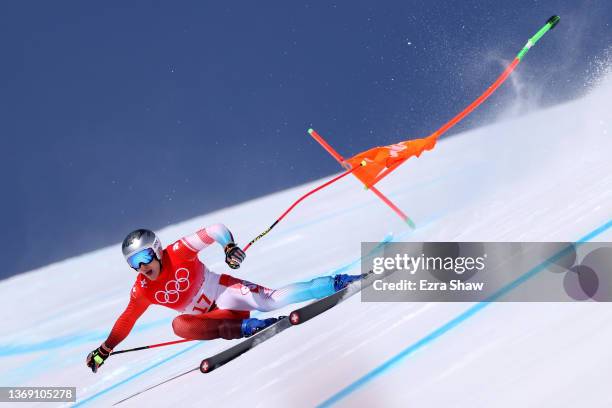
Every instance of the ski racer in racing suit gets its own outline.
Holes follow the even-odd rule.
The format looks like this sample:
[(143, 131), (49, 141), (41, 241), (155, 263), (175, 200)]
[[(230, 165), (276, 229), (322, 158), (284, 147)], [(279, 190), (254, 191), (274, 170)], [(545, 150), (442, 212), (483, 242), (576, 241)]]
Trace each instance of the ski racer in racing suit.
[(225, 262), (233, 269), (239, 268), (246, 255), (235, 243), (232, 234), (224, 224), (214, 224), (182, 238), (162, 249), (161, 243), (155, 234), (148, 230), (135, 230), (127, 236), (123, 244), (124, 255), (130, 266), (139, 273), (131, 289), (129, 304), (116, 321), (107, 339), (87, 356), (86, 363), (95, 373), (110, 355), (113, 349), (128, 336), (134, 325), (150, 305), (161, 305), (175, 310), (181, 313), (171, 321), (173, 330), (178, 337), (195, 340), (232, 339), (250, 336), (276, 322), (276, 318), (262, 319), (250, 318), (250, 311), (256, 310), (266, 312), (294, 303), (325, 297), (343, 288), (351, 282), (360, 278), (360, 275), (341, 275), (320, 277), (307, 282), (294, 283), (278, 289), (272, 289), (228, 275), (214, 272), (198, 259), (198, 253), (215, 242), (223, 248), (226, 256)]

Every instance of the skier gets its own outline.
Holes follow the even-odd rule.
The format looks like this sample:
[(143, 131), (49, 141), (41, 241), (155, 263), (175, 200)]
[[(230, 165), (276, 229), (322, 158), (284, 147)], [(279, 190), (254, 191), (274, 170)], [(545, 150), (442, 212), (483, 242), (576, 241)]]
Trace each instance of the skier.
[(107, 339), (87, 356), (86, 364), (95, 373), (118, 344), (126, 338), (137, 320), (152, 303), (175, 309), (182, 314), (173, 319), (172, 326), (175, 334), (182, 338), (195, 340), (230, 339), (248, 337), (276, 322), (277, 318), (258, 319), (250, 317), (250, 311), (257, 310), (267, 312), (295, 303), (327, 296), (345, 287), (350, 283), (361, 278), (361, 275), (342, 274), (317, 278), (308, 282), (294, 283), (275, 290), (224, 274), (218, 274), (208, 269), (198, 258), (198, 252), (215, 242), (224, 247), (225, 261), (232, 270), (239, 268), (246, 255), (242, 249), (237, 246), (231, 233), (224, 224), (214, 224), (182, 238), (163, 249), (160, 239), (150, 230), (138, 229), (127, 235), (122, 244), (122, 252), (129, 266), (138, 272), (127, 307), (116, 321)]

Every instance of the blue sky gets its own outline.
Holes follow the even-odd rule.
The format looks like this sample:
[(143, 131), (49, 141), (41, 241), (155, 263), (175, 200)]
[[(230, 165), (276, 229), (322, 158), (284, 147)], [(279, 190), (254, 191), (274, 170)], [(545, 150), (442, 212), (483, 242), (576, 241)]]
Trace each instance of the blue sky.
[[(347, 157), (370, 147), (428, 135), (483, 91), (539, 27), (553, 14), (560, 14), (562, 22), (529, 53), (516, 73), (522, 87), (505, 86), (450, 134), (491, 121), (506, 107), (556, 104), (582, 93), (612, 42), (612, 4), (608, 1), (492, 1), (432, 2), (426, 1), (214, 2), (0, 2), (0, 82), (0, 133), (5, 146), (1, 169), (5, 194), (0, 202), (3, 228), (0, 236), (5, 262), (0, 278), (123, 240), (124, 234), (138, 227), (156, 228), (339, 171), (337, 165), (306, 135), (306, 128), (313, 126)], [(231, 227), (233, 220), (219, 220)]]

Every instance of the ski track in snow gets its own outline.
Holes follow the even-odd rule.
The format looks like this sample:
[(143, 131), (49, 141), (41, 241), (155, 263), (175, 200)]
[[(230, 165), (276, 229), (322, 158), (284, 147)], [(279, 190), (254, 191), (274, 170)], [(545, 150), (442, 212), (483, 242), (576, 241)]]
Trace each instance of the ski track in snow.
[[(588, 303), (533, 304), (511, 303), (361, 303), (356, 295), (319, 318), (291, 328), (212, 374), (192, 373), (126, 401), (122, 406), (163, 405), (282, 406), (483, 406), (611, 406), (612, 398), (605, 390), (612, 379), (607, 366), (611, 360), (612, 314), (606, 304)], [(249, 251), (245, 266), (234, 275), (273, 287), (326, 274), (359, 272), (361, 241), (565, 241), (612, 240), (612, 138), (612, 115), (608, 106), (612, 88), (612, 78), (607, 78), (586, 97), (515, 119), (472, 130), (440, 142), (436, 149), (406, 163), (378, 186), (418, 224), (413, 232), (354, 180), (346, 179), (308, 199)], [(0, 308), (5, 329), (0, 336), (0, 376), (2, 385), (77, 385), (78, 404), (107, 406), (149, 386), (198, 365), (202, 358), (235, 343), (227, 341), (198, 342), (111, 357), (95, 376), (84, 367), (84, 356), (103, 340), (127, 302), (133, 276), (123, 262), (118, 245), (70, 259), (0, 282), (4, 308)], [(209, 224), (224, 221), (243, 242), (263, 230), (299, 195), (319, 184), (321, 180), (176, 224), (159, 232), (164, 243)], [(174, 339), (170, 324), (175, 312), (152, 306), (119, 349)], [(83, 295), (81, 288), (89, 284), (93, 265), (95, 274), (107, 273), (109, 285)], [(226, 271), (219, 248), (210, 248), (201, 257), (213, 270)], [(332, 160), (322, 151), (322, 160)]]

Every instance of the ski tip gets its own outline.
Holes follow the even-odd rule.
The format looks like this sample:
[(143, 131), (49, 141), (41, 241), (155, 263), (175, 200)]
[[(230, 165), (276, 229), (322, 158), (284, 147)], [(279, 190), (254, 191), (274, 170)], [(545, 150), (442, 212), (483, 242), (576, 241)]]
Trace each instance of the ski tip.
[(311, 135), (313, 134), (314, 130), (313, 128), (309, 128), (307, 132)]
[(547, 24), (551, 24), (550, 29), (552, 29), (557, 25), (560, 20), (560, 17), (557, 15), (553, 15), (547, 20)]
[(210, 363), (208, 359), (205, 359), (201, 361), (200, 366), (200, 371), (203, 373), (207, 373), (211, 371), (211, 367)]

